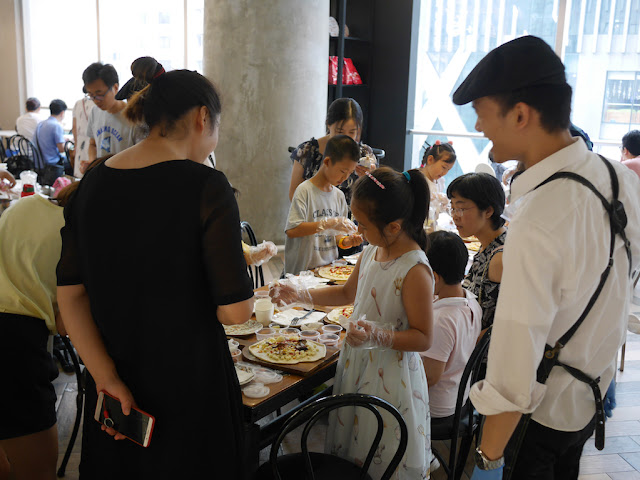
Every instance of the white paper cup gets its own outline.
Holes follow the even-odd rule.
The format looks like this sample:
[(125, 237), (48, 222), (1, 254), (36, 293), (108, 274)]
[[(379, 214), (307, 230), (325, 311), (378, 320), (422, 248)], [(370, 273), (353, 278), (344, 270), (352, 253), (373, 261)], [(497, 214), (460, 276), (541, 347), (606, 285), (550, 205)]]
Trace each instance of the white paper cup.
[(271, 302), (270, 298), (258, 298), (255, 302), (254, 308), (255, 310), (256, 320), (266, 327), (271, 323), (273, 317), (274, 311), (274, 306)]

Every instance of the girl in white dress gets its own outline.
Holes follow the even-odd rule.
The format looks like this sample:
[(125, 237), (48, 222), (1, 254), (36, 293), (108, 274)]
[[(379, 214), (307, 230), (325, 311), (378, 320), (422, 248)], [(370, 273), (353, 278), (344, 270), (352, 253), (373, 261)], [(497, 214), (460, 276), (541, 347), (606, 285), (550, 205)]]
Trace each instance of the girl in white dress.
[[(428, 185), (418, 169), (400, 173), (384, 166), (363, 176), (354, 184), (352, 209), (359, 231), (370, 244), (364, 251), (346, 285), (310, 290), (284, 286), (272, 289), (272, 297), (283, 305), (298, 302), (312, 302), (317, 305), (345, 305), (354, 302), (353, 319), (361, 319), (364, 314), (368, 320), (350, 324), (345, 344), (339, 358), (333, 393), (366, 393), (385, 399), (398, 408), (407, 425), (409, 437), (406, 452), (392, 478), (405, 480), (429, 478), (430, 448), (430, 419), (427, 380), (417, 352), (430, 348), (432, 336), (432, 320), (433, 276), (424, 251), (427, 241), (423, 226), (428, 210)], [(341, 456), (359, 464), (364, 463), (377, 429), (376, 417), (364, 408), (343, 407), (330, 415), (326, 444), (327, 452)], [(383, 435), (369, 470), (372, 478), (381, 478), (399, 444), (399, 430), (396, 419), (382, 411), (384, 422)]]

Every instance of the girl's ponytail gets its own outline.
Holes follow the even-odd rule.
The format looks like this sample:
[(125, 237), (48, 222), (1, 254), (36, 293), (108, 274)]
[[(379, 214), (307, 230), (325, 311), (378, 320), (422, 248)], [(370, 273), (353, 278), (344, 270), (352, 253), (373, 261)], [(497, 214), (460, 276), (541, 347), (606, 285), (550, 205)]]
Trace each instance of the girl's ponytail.
[(131, 123), (136, 124), (144, 122), (144, 108), (145, 100), (151, 87), (148, 84), (146, 87), (136, 93), (128, 100), (127, 105), (124, 111), (124, 115)]
[(422, 249), (426, 251), (428, 244), (428, 239), (423, 226), (428, 215), (430, 200), (430, 194), (427, 182), (423, 174), (417, 169), (413, 169), (406, 172), (410, 178), (409, 183), (414, 201), (412, 211), (406, 222), (407, 226), (406, 230)]

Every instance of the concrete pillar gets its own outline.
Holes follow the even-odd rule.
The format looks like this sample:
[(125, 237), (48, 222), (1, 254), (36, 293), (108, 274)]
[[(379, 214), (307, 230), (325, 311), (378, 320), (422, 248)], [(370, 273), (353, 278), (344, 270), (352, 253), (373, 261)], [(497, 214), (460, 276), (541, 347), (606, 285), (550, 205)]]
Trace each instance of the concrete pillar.
[(204, 41), (204, 74), (220, 88), (223, 103), (220, 138), (216, 152), (217, 165), (241, 193), (238, 199), (241, 218), (251, 223), (259, 240), (265, 239), (284, 244), (284, 229), (289, 206), (288, 192), (291, 170), (288, 148), (311, 138), (324, 135), (328, 84), (329, 0), (205, 0)]
[(2, 66), (0, 70), (0, 128), (11, 131), (15, 126), (15, 119), (24, 112), (24, 104), (26, 100), (25, 90), (24, 55), (22, 25), (22, 3), (18, 0), (5, 0), (0, 2), (0, 59), (2, 59)]

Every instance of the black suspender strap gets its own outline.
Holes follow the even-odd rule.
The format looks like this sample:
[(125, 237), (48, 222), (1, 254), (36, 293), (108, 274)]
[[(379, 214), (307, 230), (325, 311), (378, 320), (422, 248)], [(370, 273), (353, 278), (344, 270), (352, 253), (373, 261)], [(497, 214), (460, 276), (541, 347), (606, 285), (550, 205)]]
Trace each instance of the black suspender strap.
[[(620, 235), (624, 243), (629, 265), (629, 275), (631, 274), (632, 262), (630, 243), (627, 238), (624, 229), (628, 223), (623, 203), (618, 200), (619, 190), (619, 182), (613, 166), (603, 156), (599, 155), (610, 175), (612, 192), (612, 201), (608, 202), (592, 183), (585, 178), (573, 172), (556, 172), (533, 189), (535, 190), (554, 180), (564, 178), (576, 181), (590, 189), (600, 200), (609, 217), (610, 231), (611, 236), (608, 263), (600, 277), (600, 281), (579, 318), (556, 343), (553, 347), (546, 343), (544, 354), (537, 371), (537, 382), (545, 384), (554, 366), (560, 366), (575, 378), (589, 385), (593, 393), (596, 406), (595, 445), (597, 449), (603, 450), (605, 441), (605, 417), (602, 396), (598, 383), (601, 378), (593, 379), (580, 370), (560, 362), (558, 358), (561, 350), (573, 336), (589, 314), (600, 294), (610, 273), (614, 261), (615, 235)], [(531, 414), (524, 415), (514, 435), (517, 435), (511, 449), (511, 461), (505, 467), (505, 480), (509, 480), (530, 420)]]

